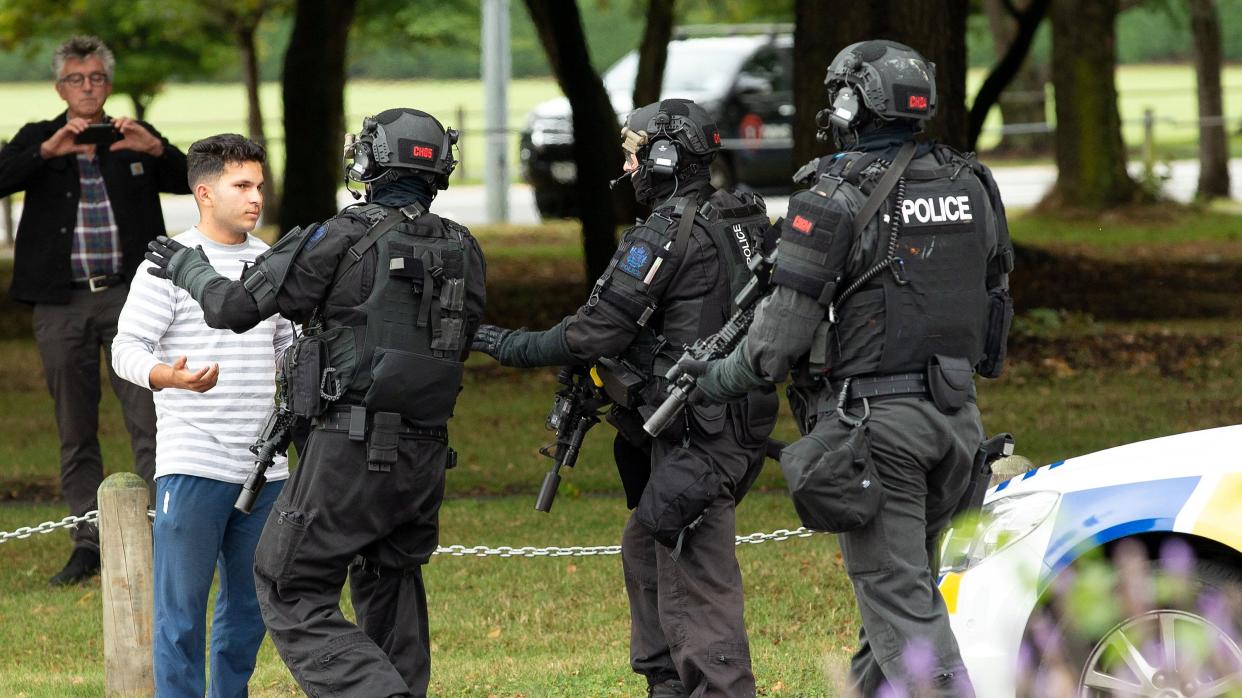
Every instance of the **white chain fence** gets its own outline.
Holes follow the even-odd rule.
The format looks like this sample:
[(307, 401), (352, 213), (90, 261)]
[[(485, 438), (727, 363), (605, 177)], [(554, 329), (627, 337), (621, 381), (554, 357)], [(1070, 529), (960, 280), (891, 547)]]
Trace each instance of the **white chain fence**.
[[(616, 555), (621, 553), (620, 545), (604, 546), (537, 547), (533, 546), (516, 547), (506, 546), (490, 547), (481, 545), (476, 546), (451, 545), (438, 547), (434, 554), (455, 557), (488, 557), (493, 556), (505, 558), (522, 557), (582, 557)], [(92, 510), (81, 516), (68, 516), (58, 521), (49, 521), (30, 527), (21, 527), (9, 532), (0, 531), (0, 545), (14, 539), (29, 539), (32, 535), (49, 533), (62, 528), (74, 528), (83, 523), (96, 524), (99, 512)], [(736, 545), (757, 544), (772, 541), (782, 541), (794, 538), (806, 538), (821, 532), (800, 527), (792, 530), (780, 529), (767, 533), (759, 532), (736, 537)], [(154, 518), (155, 512), (148, 509), (148, 518)]]

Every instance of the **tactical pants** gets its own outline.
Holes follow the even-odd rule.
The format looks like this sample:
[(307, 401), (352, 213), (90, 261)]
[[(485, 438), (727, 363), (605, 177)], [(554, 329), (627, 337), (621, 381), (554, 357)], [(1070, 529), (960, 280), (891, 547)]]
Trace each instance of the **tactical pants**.
[[(839, 535), (838, 539), (861, 615), (860, 647), (852, 660), (850, 670), (853, 689), (866, 698), (876, 695), (887, 682), (923, 696), (949, 697), (974, 696), (936, 581), (938, 571), (931, 569), (939, 537), (969, 483), (971, 464), (984, 435), (978, 410), (973, 400), (951, 416), (943, 413), (924, 397), (904, 396), (870, 401), (870, 450), (887, 498), (878, 516), (863, 528)], [(841, 443), (850, 428), (839, 420), (834, 412), (822, 410), (815, 431), (831, 443)]]
[[(430, 646), (425, 592), (421, 570), (438, 545), (438, 513), (443, 497), (447, 446), (439, 442), (402, 436), (396, 461), (389, 472), (368, 471), (366, 442), (350, 440), (347, 433), (316, 428), (310, 435), (304, 457), (277, 501), (257, 546), (255, 576), (262, 615), (278, 652), (303, 690), (314, 698), (333, 696), (425, 696), (430, 676)], [(348, 572), (358, 626), (344, 618), (338, 602)]]
[(622, 562), (631, 615), (631, 666), (651, 684), (679, 678), (692, 698), (755, 696), (755, 686), (744, 619), (744, 601), (741, 575), (735, 552), (735, 508), (762, 467), (763, 448), (749, 441), (734, 422), (726, 418), (723, 432), (709, 436), (695, 429), (687, 446), (657, 439), (652, 448), (652, 478), (658, 478), (659, 469), (678, 458), (696, 457), (714, 466), (722, 477), (722, 490), (703, 515), (701, 523), (687, 536), (676, 560), (671, 549), (656, 541), (631, 514), (622, 537)]

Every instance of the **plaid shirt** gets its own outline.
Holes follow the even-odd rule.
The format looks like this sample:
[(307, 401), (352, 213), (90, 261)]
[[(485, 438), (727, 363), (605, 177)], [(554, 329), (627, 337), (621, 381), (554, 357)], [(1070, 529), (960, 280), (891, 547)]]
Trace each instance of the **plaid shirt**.
[(72, 274), (75, 281), (84, 281), (94, 276), (119, 274), (122, 268), (122, 257), (118, 230), (97, 156), (78, 153), (77, 158), (81, 189), (71, 253)]

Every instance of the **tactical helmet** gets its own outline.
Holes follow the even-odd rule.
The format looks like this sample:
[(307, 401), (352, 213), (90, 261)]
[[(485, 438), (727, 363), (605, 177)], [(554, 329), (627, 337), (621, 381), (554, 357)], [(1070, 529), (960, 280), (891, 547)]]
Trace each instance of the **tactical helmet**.
[(345, 157), (353, 160), (346, 165), (346, 180), (377, 184), (401, 177), (401, 169), (429, 173), (438, 189), (447, 189), (449, 177), (457, 163), (452, 154), (452, 146), (458, 142), (459, 131), (444, 128), (436, 118), (423, 111), (406, 108), (393, 108), (364, 119), (361, 131), (357, 134), (346, 134)]
[(838, 53), (828, 66), (825, 82), (831, 106), (817, 114), (817, 124), (822, 132), (832, 128), (848, 130), (858, 127), (863, 106), (881, 119), (888, 121), (899, 119), (912, 120), (917, 123), (928, 120), (934, 116), (936, 109), (935, 65), (909, 46), (888, 40), (870, 40), (852, 44)]
[(640, 167), (631, 174), (636, 200), (645, 205), (654, 205), (655, 201), (674, 195), (680, 185), (697, 176), (708, 177), (708, 165), (720, 148), (720, 135), (714, 120), (702, 107), (687, 99), (666, 99), (634, 110), (627, 118), (621, 131), (623, 149), (635, 155)]
[[(677, 147), (703, 161), (709, 161), (716, 151), (720, 151), (720, 138), (719, 131), (713, 119), (702, 107), (688, 99), (666, 99), (634, 110), (628, 117), (622, 130), (623, 148), (635, 154), (640, 161), (655, 159), (653, 166), (657, 174), (671, 175), (677, 168), (678, 159)], [(662, 140), (670, 144), (662, 147), (658, 145)], [(671, 164), (666, 162), (670, 157)]]

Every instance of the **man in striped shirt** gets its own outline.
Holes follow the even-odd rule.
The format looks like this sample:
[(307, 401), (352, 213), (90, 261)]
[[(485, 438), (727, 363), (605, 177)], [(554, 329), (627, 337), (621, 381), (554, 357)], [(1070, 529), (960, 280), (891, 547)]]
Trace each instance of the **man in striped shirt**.
[[(214, 572), (218, 566), (220, 577), (211, 644), (211, 696), (244, 696), (264, 632), (252, 575), (255, 546), (272, 505), (288, 476), (287, 460), (278, 456), (267, 473), (268, 482), (249, 516), (232, 509), (255, 458), (248, 451), (274, 402), (274, 375), (280, 356), (293, 339), (292, 323), (276, 315), (242, 334), (209, 328), (198, 305), (185, 290), (140, 270), (132, 283), (113, 346), (113, 366), (120, 376), (153, 391), (157, 416), (155, 552), (155, 681), (157, 695), (204, 695), (205, 612)], [(264, 148), (238, 135), (224, 134), (195, 142), (188, 152), (189, 182), (199, 207), (200, 223), (177, 237), (179, 243), (203, 248), (217, 272), (234, 280), (268, 246), (251, 234), (261, 214)]]

